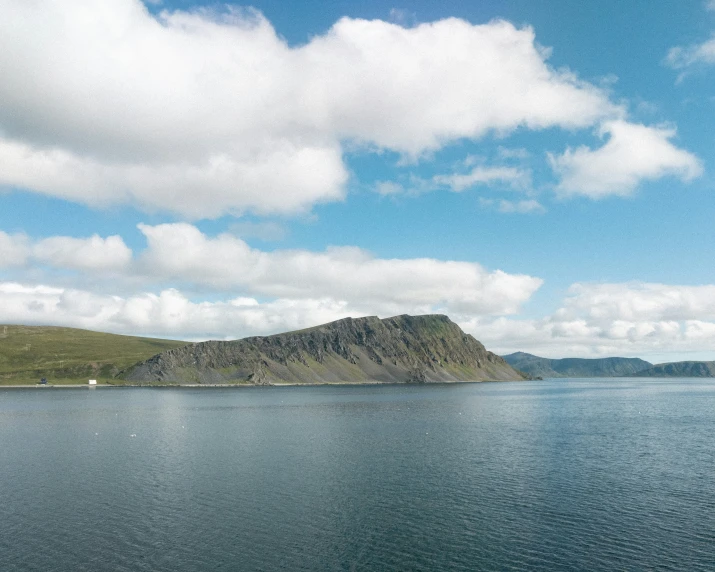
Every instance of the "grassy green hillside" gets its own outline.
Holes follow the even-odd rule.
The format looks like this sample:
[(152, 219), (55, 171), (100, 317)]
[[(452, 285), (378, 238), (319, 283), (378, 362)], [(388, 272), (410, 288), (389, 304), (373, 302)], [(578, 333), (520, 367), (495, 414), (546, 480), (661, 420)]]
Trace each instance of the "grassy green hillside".
[(33, 326), (0, 325), (0, 385), (36, 383), (43, 377), (47, 378), (49, 383), (87, 383), (87, 379), (97, 379), (100, 383), (111, 381), (118, 372), (165, 350), (183, 346), (186, 342), (117, 335), (70, 328)]

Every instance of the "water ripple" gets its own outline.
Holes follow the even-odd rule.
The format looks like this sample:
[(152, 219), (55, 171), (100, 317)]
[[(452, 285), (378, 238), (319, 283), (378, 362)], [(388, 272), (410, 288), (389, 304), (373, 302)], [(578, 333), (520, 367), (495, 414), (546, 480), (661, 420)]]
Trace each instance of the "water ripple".
[(711, 445), (715, 419), (715, 386), (699, 381), (637, 382), (561, 380), (516, 384), (479, 384), (413, 387), (265, 388), (253, 390), (129, 390), (78, 392), (13, 391), (0, 394), (0, 570), (10, 572), (267, 570), (499, 570), (571, 571), (576, 570), (715, 570), (715, 453)]

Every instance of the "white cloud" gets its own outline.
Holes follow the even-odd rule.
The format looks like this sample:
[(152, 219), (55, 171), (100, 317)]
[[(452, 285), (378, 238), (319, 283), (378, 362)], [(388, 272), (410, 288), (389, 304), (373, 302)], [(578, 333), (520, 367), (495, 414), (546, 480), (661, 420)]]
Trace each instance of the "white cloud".
[(511, 167), (493, 167), (477, 166), (470, 173), (466, 174), (438, 175), (433, 178), (435, 184), (447, 186), (454, 192), (460, 192), (472, 187), (479, 185), (484, 185), (488, 186), (497, 183), (506, 184), (517, 189), (525, 189), (531, 186), (531, 174), (528, 170)]
[(680, 46), (671, 48), (667, 54), (665, 62), (671, 67), (675, 69), (683, 69), (698, 63), (709, 64), (715, 64), (715, 37), (704, 42), (684, 47)]
[[(30, 325), (52, 325), (82, 328), (117, 333), (171, 337), (188, 340), (233, 339), (254, 335), (264, 335), (305, 328), (350, 316), (355, 317), (378, 314), (384, 318), (400, 312), (378, 312), (370, 308), (331, 298), (312, 298), (302, 299), (280, 298), (263, 302), (251, 297), (230, 298), (218, 301), (193, 301), (177, 289), (166, 289), (158, 293), (140, 292), (126, 296), (104, 295), (85, 290), (38, 285), (32, 286), (9, 282), (0, 282), (0, 323), (20, 323)], [(413, 308), (412, 314), (426, 313), (430, 308)]]
[(532, 213), (536, 213), (540, 214), (545, 212), (547, 210), (536, 200), (531, 199), (527, 200), (515, 201), (500, 200), (498, 207), (499, 212), (510, 214), (511, 213), (525, 214)]
[(688, 353), (698, 352), (706, 355), (698, 359), (715, 359), (715, 285), (693, 286), (640, 283), (616, 284), (574, 284), (559, 309), (551, 315), (540, 319), (522, 320), (503, 317), (492, 319), (480, 317), (465, 317), (462, 322), (466, 329), (475, 335), (490, 348), (504, 354), (519, 350), (549, 357), (592, 357), (615, 356), (665, 356), (677, 354), (686, 359)]
[[(18, 253), (16, 263), (26, 265), (14, 271), (14, 280), (51, 283), (58, 274), (64, 286), (92, 284), (111, 292), (149, 292), (173, 284), (203, 295), (257, 297), (265, 302), (288, 301), (300, 307), (306, 301), (348, 309), (360, 315), (379, 313), (384, 316), (405, 313), (417, 314), (458, 312), (473, 315), (500, 315), (516, 313), (541, 285), (543, 281), (536, 277), (486, 270), (476, 263), (422, 258), (410, 259), (380, 259), (356, 247), (333, 247), (321, 252), (302, 250), (280, 250), (264, 251), (253, 248), (231, 233), (210, 238), (189, 223), (138, 226), (147, 239), (147, 248), (135, 256), (119, 236), (84, 238), (54, 237), (33, 241), (23, 236), (0, 235), (0, 249)], [(52, 268), (38, 269), (30, 262), (37, 262)], [(81, 271), (67, 274), (65, 270)]]
[(568, 74), (551, 70), (544, 62), (545, 54), (535, 46), (533, 29), (517, 29), (509, 22), (497, 21), (477, 26), (452, 18), (407, 29), (380, 21), (354, 20), (343, 18), (325, 36), (317, 38), (305, 48), (308, 58), (321, 64), (309, 68), (322, 74), (327, 69), (333, 69), (331, 105), (335, 105), (334, 120), (340, 132), (385, 147), (413, 154), (440, 147), (442, 142), (465, 137), (478, 137), (492, 130), (508, 131), (520, 126), (536, 129), (552, 126), (573, 127), (587, 126), (604, 116), (620, 112), (599, 89)]
[[(498, 187), (518, 191), (531, 192), (531, 171), (527, 169), (505, 166), (490, 166), (480, 165), (472, 168), (468, 173), (456, 173), (437, 175), (430, 178), (424, 178), (413, 175), (402, 178), (402, 182), (388, 181), (377, 181), (372, 190), (383, 196), (390, 196), (403, 195), (414, 197), (440, 190), (448, 190), (459, 193), (475, 187)], [(463, 162), (463, 166), (470, 166), (480, 159), (469, 155)]]
[(601, 89), (546, 65), (547, 52), (535, 44), (533, 30), (498, 21), (476, 26), (454, 18), (407, 28), (393, 23), (342, 18), (326, 33), (299, 47), (289, 47), (261, 14), (250, 10), (169, 12), (153, 17), (139, 0), (69, 0), (59, 3), (3, 0), (0, 21), (0, 185), (19, 187), (92, 205), (130, 203), (149, 211), (164, 210), (195, 218), (247, 212), (288, 214), (303, 211), (318, 202), (342, 199), (348, 171), (342, 161), (343, 141), (352, 140), (414, 156), (462, 138), (478, 138), (493, 130), (503, 133), (519, 128), (581, 128), (622, 112)]
[(512, 275), (498, 270), (489, 272), (476, 263), (425, 259), (379, 259), (358, 248), (350, 247), (330, 248), (322, 253), (302, 250), (278, 250), (266, 252), (250, 248), (244, 241), (226, 233), (215, 238), (208, 237), (190, 224), (176, 223), (155, 226), (139, 225), (147, 238), (148, 248), (139, 257), (140, 266), (148, 277), (163, 280), (173, 280), (225, 289), (239, 287), (249, 294), (291, 299), (329, 299), (338, 300), (385, 314), (407, 312), (427, 313), (439, 309), (480, 314), (512, 314), (543, 284), (539, 278), (523, 275)]
[[(677, 46), (670, 49), (664, 61), (665, 64), (675, 69), (684, 69), (697, 64), (715, 64), (715, 33), (710, 39), (700, 43), (692, 44), (688, 46)], [(715, 11), (715, 0), (706, 0), (704, 4), (705, 9), (709, 11)], [(687, 71), (680, 74), (678, 81), (682, 80)]]
[(609, 323), (615, 320), (636, 321), (672, 321), (695, 320), (715, 320), (715, 285), (691, 286), (671, 285), (647, 283), (629, 283), (624, 284), (576, 284), (571, 287), (569, 297), (559, 314), (559, 318), (570, 318), (574, 316), (586, 316), (591, 320)]
[(374, 191), (382, 196), (386, 196), (403, 194), (405, 191), (404, 187), (400, 184), (392, 181), (378, 181), (374, 187)]
[(687, 182), (703, 173), (700, 161), (693, 155), (674, 146), (669, 140), (675, 136), (675, 130), (630, 123), (622, 120), (604, 122), (598, 134), (602, 137), (609, 134), (608, 141), (595, 151), (583, 145), (575, 150), (568, 149), (562, 156), (549, 155), (551, 166), (561, 179), (556, 190), (564, 196), (583, 195), (596, 199), (612, 195), (626, 196), (632, 193), (643, 180), (653, 180), (669, 175), (676, 176)]
[(99, 295), (89, 291), (45, 286), (29, 286), (8, 282), (0, 283), (0, 322), (33, 325), (54, 325), (128, 334), (173, 337), (189, 340), (216, 339), (234, 339), (252, 335), (268, 334), (308, 327), (347, 316), (344, 304), (328, 300), (278, 300), (259, 304), (255, 299), (239, 298), (216, 302), (193, 302), (177, 290), (167, 289), (158, 294), (142, 293), (126, 297)]
[(21, 234), (10, 235), (0, 230), (0, 268), (16, 266), (20, 266), (25, 264), (29, 253), (28, 239), (25, 235)]
[(121, 270), (127, 268), (132, 258), (132, 252), (125, 244), (120, 236), (111, 236), (104, 239), (97, 235), (87, 238), (76, 238), (59, 236), (33, 241), (23, 234), (9, 235), (0, 230), (0, 267), (22, 266), (35, 262), (63, 269), (93, 271)]
[(193, 218), (216, 217), (225, 213), (239, 215), (248, 209), (260, 214), (301, 212), (322, 201), (342, 199), (347, 175), (338, 145), (321, 147), (297, 146), (284, 142), (276, 142), (262, 150), (237, 150), (231, 155), (219, 154), (203, 158), (192, 164), (107, 162), (58, 149), (36, 149), (26, 144), (0, 139), (0, 184), (32, 189), (37, 192), (95, 206), (106, 206), (116, 203), (131, 203), (148, 211), (173, 211)]
[(81, 270), (119, 270), (128, 266), (132, 258), (132, 251), (126, 246), (121, 237), (113, 236), (104, 239), (94, 234), (91, 238), (83, 239), (64, 237), (52, 237), (37, 242), (32, 249), (32, 255), (37, 260), (56, 267)]

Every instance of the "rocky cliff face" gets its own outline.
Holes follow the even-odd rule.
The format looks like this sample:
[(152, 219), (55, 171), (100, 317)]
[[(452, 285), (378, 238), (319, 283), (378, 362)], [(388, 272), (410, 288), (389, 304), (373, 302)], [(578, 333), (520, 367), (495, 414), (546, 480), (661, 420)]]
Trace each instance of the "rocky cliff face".
[(199, 343), (163, 352), (136, 366), (122, 375), (127, 381), (190, 383), (243, 383), (266, 384), (276, 383), (415, 382), (502, 380), (523, 380), (524, 376), (512, 368), (500, 357), (488, 351), (473, 337), (465, 333), (447, 317), (441, 315), (411, 316), (403, 315), (382, 320), (376, 317), (348, 318), (310, 329), (264, 337), (254, 337), (228, 342), (212, 341)]

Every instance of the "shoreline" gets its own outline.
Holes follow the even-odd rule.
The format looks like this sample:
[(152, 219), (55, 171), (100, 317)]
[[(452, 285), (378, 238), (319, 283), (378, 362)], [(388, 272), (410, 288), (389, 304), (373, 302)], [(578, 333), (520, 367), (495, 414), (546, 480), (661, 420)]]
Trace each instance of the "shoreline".
[(466, 380), (464, 381), (441, 381), (418, 383), (370, 381), (356, 382), (332, 382), (298, 383), (247, 384), (155, 384), (124, 384), (120, 385), (108, 384), (99, 384), (91, 386), (87, 384), (32, 384), (0, 385), (0, 390), (5, 389), (92, 389), (101, 388), (106, 389), (137, 388), (166, 389), (186, 388), (190, 389), (199, 388), (215, 389), (228, 388), (286, 387), (344, 386), (383, 385), (417, 386), (422, 385), (452, 385), (468, 383), (503, 383), (527, 381), (530, 380)]

